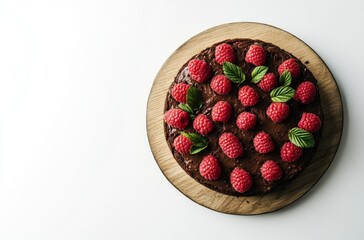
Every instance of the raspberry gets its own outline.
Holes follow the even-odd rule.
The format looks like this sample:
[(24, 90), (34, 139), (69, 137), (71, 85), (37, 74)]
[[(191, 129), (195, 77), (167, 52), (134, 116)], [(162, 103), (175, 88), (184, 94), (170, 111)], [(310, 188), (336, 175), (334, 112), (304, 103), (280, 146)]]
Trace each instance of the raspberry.
[(188, 113), (180, 109), (171, 109), (164, 113), (164, 121), (173, 128), (182, 129), (186, 128), (189, 122), (189, 117)]
[(304, 104), (307, 104), (313, 101), (316, 95), (316, 87), (312, 82), (306, 81), (304, 82), (303, 82), (297, 87), (296, 92), (293, 98), (298, 101)]
[(209, 133), (213, 130), (214, 126), (212, 122), (207, 116), (203, 114), (200, 114), (194, 119), (193, 124), (193, 128), (199, 133), (203, 135), (207, 135)]
[(217, 75), (213, 77), (210, 84), (211, 89), (218, 94), (223, 95), (224, 95), (228, 94), (231, 90), (231, 81), (224, 75)]
[(219, 45), (215, 48), (215, 56), (216, 60), (219, 64), (223, 64), (225, 62), (233, 62), (235, 61), (234, 50), (232, 46), (228, 44), (224, 43)]
[(211, 73), (211, 70), (209, 66), (205, 61), (198, 59), (192, 59), (194, 60), (190, 60), (188, 64), (188, 71), (192, 79), (198, 82), (202, 82), (206, 81), (209, 77)]
[(257, 119), (256, 115), (252, 113), (248, 112), (243, 112), (238, 115), (236, 122), (237, 127), (242, 130), (251, 130), (255, 126)]
[(277, 80), (276, 76), (272, 73), (268, 73), (259, 81), (258, 86), (259, 87), (265, 92), (269, 92), (273, 90), (277, 85)]
[(219, 141), (219, 145), (222, 150), (227, 157), (232, 158), (236, 158), (242, 155), (243, 153), (243, 147), (241, 143), (237, 137), (234, 134), (230, 133), (224, 133), (220, 136)]
[(288, 116), (290, 112), (290, 108), (288, 104), (287, 103), (275, 102), (274, 102), (270, 104), (270, 105), (267, 109), (266, 113), (267, 115), (273, 122), (278, 123), (284, 121)]
[(178, 83), (172, 88), (171, 93), (172, 96), (175, 100), (179, 102), (186, 103), (186, 98), (188, 90), (190, 86), (190, 85), (183, 83)]
[(174, 139), (174, 143), (173, 144), (175, 148), (175, 150), (184, 155), (185, 155), (190, 153), (190, 150), (193, 145), (193, 143), (186, 137), (182, 135), (179, 135)]
[(290, 58), (279, 65), (278, 70), (279, 74), (282, 75), (284, 71), (288, 70), (291, 74), (293, 79), (297, 78), (300, 74), (300, 68), (297, 62), (292, 58)]
[(219, 101), (213, 106), (211, 116), (212, 114), (212, 120), (216, 122), (226, 122), (228, 121), (230, 117), (232, 112), (232, 108), (230, 104), (228, 102), (224, 101)]
[(247, 86), (242, 86), (244, 87), (240, 88), (238, 95), (239, 100), (241, 101), (242, 105), (246, 107), (249, 106), (253, 106), (257, 104), (259, 100), (259, 96), (255, 90), (251, 87)]
[(248, 50), (245, 57), (245, 61), (248, 63), (251, 63), (256, 66), (260, 66), (264, 64), (266, 57), (266, 53), (263, 47), (259, 45), (251, 45)]
[(199, 166), (199, 171), (201, 175), (202, 176), (206, 179), (209, 180), (216, 180), (220, 177), (221, 171), (221, 169), (218, 161), (212, 154), (205, 156)]
[(321, 126), (321, 122), (320, 118), (316, 115), (312, 113), (303, 113), (301, 119), (298, 123), (298, 127), (305, 130), (309, 132), (315, 132), (319, 130)]
[(266, 180), (266, 181), (271, 182), (278, 180), (282, 177), (282, 171), (278, 164), (275, 161), (271, 160), (267, 160), (261, 167), (260, 169), (262, 177)]
[(253, 142), (254, 147), (257, 152), (264, 154), (268, 153), (274, 150), (275, 147), (273, 142), (271, 138), (266, 132), (262, 131), (263, 132), (260, 132), (254, 137)]
[(301, 156), (303, 152), (301, 148), (297, 147), (297, 146), (290, 142), (286, 142), (281, 148), (280, 154), (281, 156), (282, 161), (291, 163), (297, 161)]
[(243, 193), (247, 191), (251, 188), (252, 184), (252, 179), (250, 173), (245, 170), (240, 168), (236, 168), (231, 172), (230, 177), (230, 181), (233, 188), (238, 192)]

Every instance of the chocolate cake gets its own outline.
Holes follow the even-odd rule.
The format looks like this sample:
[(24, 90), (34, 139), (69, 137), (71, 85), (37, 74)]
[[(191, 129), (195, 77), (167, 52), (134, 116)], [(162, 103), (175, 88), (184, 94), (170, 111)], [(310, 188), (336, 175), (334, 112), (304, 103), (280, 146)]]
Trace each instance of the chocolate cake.
[(211, 189), (224, 194), (238, 196), (261, 195), (285, 186), (305, 168), (314, 155), (318, 146), (324, 121), (320, 101), (320, 96), (317, 81), (309, 69), (309, 62), (303, 63), (292, 54), (270, 43), (251, 39), (230, 39), (212, 45), (193, 57), (180, 68), (166, 95), (164, 120), (165, 138), (175, 159), (184, 171), (198, 182)]

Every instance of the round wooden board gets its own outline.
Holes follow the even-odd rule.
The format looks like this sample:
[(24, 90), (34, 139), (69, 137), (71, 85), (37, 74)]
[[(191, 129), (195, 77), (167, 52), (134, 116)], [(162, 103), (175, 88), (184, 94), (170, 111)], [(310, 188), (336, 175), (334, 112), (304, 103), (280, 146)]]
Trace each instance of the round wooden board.
[[(326, 171), (333, 159), (338, 148), (341, 136), (343, 123), (343, 113), (340, 93), (336, 83), (328, 68), (319, 56), (305, 43), (291, 34), (278, 28), (263, 24), (242, 22), (244, 23), (230, 23), (211, 28), (191, 38), (176, 50), (166, 61), (155, 78), (148, 101), (147, 110), (147, 129), (149, 141), (154, 157), (164, 175), (175, 187), (192, 200), (208, 208), (221, 212), (233, 214), (250, 215), (271, 212), (288, 205), (301, 197), (315, 184)], [(258, 39), (272, 43), (293, 54), (304, 63), (308, 61), (307, 65), (318, 81), (323, 109), (326, 123), (323, 130), (323, 135), (314, 158), (303, 172), (283, 189), (262, 196), (242, 197), (235, 197), (216, 192), (202, 185), (186, 174), (173, 157), (164, 137), (163, 118), (164, 103), (168, 89), (181, 66), (197, 53), (217, 42), (234, 38), (245, 38)]]

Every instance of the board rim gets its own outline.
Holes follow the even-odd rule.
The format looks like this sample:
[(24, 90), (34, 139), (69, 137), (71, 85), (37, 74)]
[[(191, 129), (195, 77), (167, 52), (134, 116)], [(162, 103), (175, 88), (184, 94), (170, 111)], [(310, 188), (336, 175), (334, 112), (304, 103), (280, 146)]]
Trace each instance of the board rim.
[[(296, 202), (309, 192), (320, 180), (332, 163), (338, 151), (342, 137), (344, 118), (343, 103), (339, 87), (331, 71), (321, 57), (307, 44), (302, 40), (289, 32), (277, 27), (265, 23), (251, 22), (233, 22), (219, 25), (209, 28), (195, 35), (186, 41), (175, 50), (167, 59), (163, 64), (157, 74), (154, 80), (148, 97), (146, 117), (146, 124), (148, 141), (154, 158), (159, 168), (168, 181), (181, 193), (194, 202), (202, 206), (217, 212), (222, 213), (236, 215), (248, 215), (246, 216), (264, 214), (277, 211)], [(278, 207), (272, 208), (266, 211), (247, 213), (248, 212), (243, 213), (239, 212), (226, 211), (214, 208), (203, 203), (190, 196), (176, 185), (176, 183), (172, 181), (163, 169), (158, 161), (155, 151), (152, 146), (152, 138), (154, 137), (149, 129), (151, 129), (149, 115), (153, 90), (155, 89), (158, 76), (172, 58), (187, 44), (195, 39), (196, 39), (215, 30), (222, 30), (235, 25), (245, 25), (262, 26), (279, 31), (290, 36), (308, 48), (318, 59), (322, 65), (328, 72), (332, 84), (334, 84), (340, 108), (338, 115), (340, 115), (340, 121), (338, 124), (340, 125), (339, 134), (337, 137), (337, 143), (330, 155), (327, 165), (322, 170), (320, 176), (313, 181), (308, 188), (303, 191), (298, 197), (286, 204)], [(214, 191), (202, 185), (193, 179), (196, 183), (200, 185), (208, 191)], [(297, 181), (301, 177), (300, 173), (293, 181)], [(234, 198), (244, 198), (243, 203), (249, 197), (232, 197)], [(231, 197), (231, 196), (216, 192), (217, 194)], [(184, 174), (188, 175), (182, 168), (181, 168)], [(163, 141), (165, 139), (164, 134), (162, 134)], [(243, 38), (251, 38), (253, 37), (247, 36)], [(206, 46), (200, 50), (203, 50), (209, 46)], [(176, 161), (173, 157), (171, 153), (170, 154), (175, 162)], [(171, 151), (168, 147), (166, 151)], [(256, 40), (260, 38), (252, 38)], [(165, 100), (165, 93), (163, 98)], [(172, 83), (173, 79), (169, 82)]]

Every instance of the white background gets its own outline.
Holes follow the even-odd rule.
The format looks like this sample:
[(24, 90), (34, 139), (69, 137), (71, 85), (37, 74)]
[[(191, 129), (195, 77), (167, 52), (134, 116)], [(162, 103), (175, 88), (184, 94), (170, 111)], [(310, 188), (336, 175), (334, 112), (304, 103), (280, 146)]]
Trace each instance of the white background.
[[(363, 129), (364, 49), (364, 18), (362, 1), (252, 1), (127, 1), (14, 1), (0, 0), (0, 239), (72, 240), (77, 239), (250, 239), (363, 239), (364, 189)], [(311, 191), (296, 203), (277, 212), (256, 216), (236, 216), (218, 213), (200, 206), (184, 196), (167, 181), (154, 161), (147, 139), (145, 122), (147, 98), (155, 76), (163, 63), (174, 50), (195, 34), (213, 26), (236, 21), (255, 21), (271, 24), (286, 30), (305, 41), (324, 59), (337, 81), (343, 97), (345, 118), (343, 138), (337, 155), (327, 173)]]

